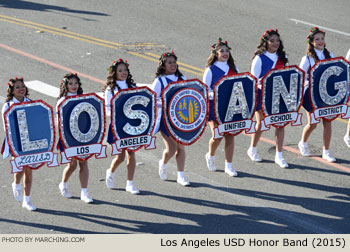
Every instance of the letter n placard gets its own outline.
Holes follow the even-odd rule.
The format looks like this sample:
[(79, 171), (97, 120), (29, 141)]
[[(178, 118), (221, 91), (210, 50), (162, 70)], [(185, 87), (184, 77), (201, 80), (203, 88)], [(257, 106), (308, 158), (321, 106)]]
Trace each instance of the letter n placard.
[(270, 125), (279, 128), (285, 127), (289, 122), (293, 126), (301, 125), (301, 113), (298, 112), (302, 104), (304, 77), (305, 74), (303, 70), (296, 66), (288, 66), (282, 68), (270, 70), (263, 78), (262, 83), (262, 111), (265, 117), (262, 123), (262, 130), (266, 130), (270, 128)]

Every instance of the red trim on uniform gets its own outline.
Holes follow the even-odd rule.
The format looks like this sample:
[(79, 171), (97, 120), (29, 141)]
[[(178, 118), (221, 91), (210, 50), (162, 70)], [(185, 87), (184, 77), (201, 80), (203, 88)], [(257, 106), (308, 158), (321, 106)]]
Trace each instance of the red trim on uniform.
[(285, 66), (285, 62), (284, 64), (279, 56), (275, 65), (274, 69), (284, 68)]
[(3, 155), (5, 147), (5, 140), (4, 138), (3, 144), (1, 150), (1, 154)]

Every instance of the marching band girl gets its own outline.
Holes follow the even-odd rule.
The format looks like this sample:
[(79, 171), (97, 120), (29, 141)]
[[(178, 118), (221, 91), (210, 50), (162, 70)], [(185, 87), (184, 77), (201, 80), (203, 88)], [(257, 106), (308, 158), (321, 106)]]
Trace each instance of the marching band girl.
[[(288, 64), (288, 60), (285, 53), (282, 41), (280, 40), (280, 36), (277, 29), (272, 31), (272, 29), (266, 31), (262, 36), (254, 56), (251, 68), (251, 73), (259, 80), (258, 85), (258, 92), (257, 105), (255, 115), (257, 120), (256, 129), (256, 133), (252, 134), (251, 143), (250, 147), (247, 152), (248, 155), (252, 161), (260, 162), (262, 160), (258, 154), (256, 147), (259, 141), (262, 134), (261, 129), (262, 125), (263, 115), (261, 108), (261, 80), (264, 75), (271, 69), (284, 67)], [(276, 152), (275, 159), (275, 163), (283, 168), (287, 168), (289, 166), (282, 155), (284, 136), (285, 131), (283, 127), (281, 128), (276, 127), (275, 132)]]
[[(307, 55), (303, 57), (301, 61), (300, 66), (305, 72), (305, 73), (309, 73), (310, 69), (314, 66), (317, 61), (325, 59), (334, 58), (333, 54), (328, 51), (325, 47), (325, 32), (317, 27), (313, 27), (315, 28), (311, 28), (309, 35), (307, 37), (308, 46), (307, 49)], [(304, 127), (301, 140), (298, 145), (301, 155), (306, 156), (310, 156), (307, 142), (313, 130), (317, 128), (317, 124), (310, 124), (311, 120), (311, 113), (313, 109), (311, 104), (310, 97), (308, 94), (309, 80), (305, 80), (305, 90), (304, 94), (303, 107), (307, 110), (308, 124)], [(330, 162), (335, 162), (336, 160), (329, 152), (332, 130), (332, 123), (324, 119), (323, 120), (323, 151), (322, 158)]]
[[(203, 77), (203, 82), (208, 86), (209, 90), (209, 94), (212, 94), (214, 85), (220, 78), (226, 75), (231, 75), (237, 73), (238, 71), (234, 63), (234, 61), (230, 52), (231, 48), (228, 46), (227, 41), (223, 42), (221, 38), (219, 38), (218, 43), (211, 45), (211, 53), (207, 61), (206, 68)], [(209, 95), (210, 99), (209, 104), (209, 117), (208, 122), (210, 126), (212, 132), (212, 136), (209, 142), (209, 152), (205, 155), (207, 166), (210, 171), (216, 171), (215, 162), (215, 154), (218, 147), (221, 142), (222, 138), (216, 139), (214, 137), (214, 128), (217, 127), (214, 116), (214, 106), (212, 98), (212, 95)], [(236, 176), (238, 175), (232, 166), (232, 162), (234, 149), (234, 136), (230, 134), (225, 134), (225, 172), (230, 176)]]
[[(184, 145), (175, 141), (170, 135), (166, 128), (164, 123), (163, 118), (161, 118), (160, 127), (161, 134), (166, 148), (163, 152), (162, 160), (159, 160), (159, 175), (162, 180), (167, 180), (167, 164), (170, 159), (175, 155), (176, 159), (178, 172), (177, 179), (177, 183), (178, 183), (184, 186), (189, 186), (190, 184), (184, 175), (185, 158), (186, 158)], [(177, 57), (173, 51), (162, 54), (159, 59), (159, 63), (151, 89), (155, 91), (157, 95), (157, 99), (159, 100), (161, 95), (162, 90), (170, 83), (186, 79), (180, 71), (179, 71), (177, 63)]]
[[(344, 135), (344, 140), (347, 146), (350, 148), (350, 119), (349, 119), (347, 128), (347, 132), (345, 136)], [(350, 62), (350, 48), (345, 58), (347, 60)]]
[[(14, 173), (14, 181), (12, 185), (13, 194), (16, 200), (20, 202), (23, 200), (22, 207), (30, 211), (36, 210), (36, 207), (32, 204), (30, 200), (30, 196), (32, 184), (33, 179), (32, 170), (29, 166), (24, 166), (22, 172)], [(2, 111), (3, 123), (4, 121), (4, 113), (9, 109), (12, 104), (17, 103), (30, 101), (29, 96), (28, 88), (24, 84), (23, 78), (19, 78), (15, 77), (15, 78), (9, 80), (8, 84), (6, 101), (3, 106)], [(2, 153), (5, 160), (9, 155), (9, 148), (6, 137), (2, 147), (1, 153)], [(21, 189), (21, 180), (24, 176), (24, 198)], [(5, 124), (4, 122), (4, 129), (6, 132)]]
[[(110, 104), (112, 98), (119, 90), (124, 89), (133, 88), (137, 86), (135, 84), (129, 69), (129, 65), (125, 59), (125, 61), (119, 58), (118, 61), (113, 61), (113, 64), (109, 68), (109, 74), (108, 74), (104, 89), (105, 104), (106, 108), (107, 116), (110, 116), (111, 113)], [(132, 194), (138, 194), (141, 192), (134, 186), (133, 182), (136, 166), (135, 152), (129, 151), (125, 151), (125, 149), (122, 149), (122, 153), (116, 156), (112, 161), (109, 169), (106, 170), (106, 184), (108, 188), (112, 189), (114, 186), (114, 178), (115, 172), (119, 165), (124, 161), (125, 157), (125, 153), (127, 153), (127, 178), (126, 191)], [(112, 129), (110, 124), (107, 137), (107, 142), (111, 144), (115, 142), (115, 140), (112, 133)]]
[[(87, 190), (89, 174), (88, 164), (87, 160), (83, 161), (73, 158), (71, 162), (68, 165), (63, 171), (62, 180), (59, 186), (60, 191), (62, 196), (67, 198), (71, 198), (73, 196), (69, 193), (67, 184), (69, 179), (77, 167), (78, 163), (80, 168), (79, 175), (80, 182), (81, 186), (81, 200), (87, 203), (92, 203), (93, 201)], [(81, 86), (82, 86), (80, 79), (77, 74), (70, 73), (65, 75), (61, 81), (60, 88), (60, 92), (57, 103), (56, 107), (56, 111), (59, 104), (64, 100), (66, 96), (71, 96), (76, 95), (83, 94), (83, 90)], [(58, 146), (61, 151), (65, 151), (62, 144), (59, 140)]]

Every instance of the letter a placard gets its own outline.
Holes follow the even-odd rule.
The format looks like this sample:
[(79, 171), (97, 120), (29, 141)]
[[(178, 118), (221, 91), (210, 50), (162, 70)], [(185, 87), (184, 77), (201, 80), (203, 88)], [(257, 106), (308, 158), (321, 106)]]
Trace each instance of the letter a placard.
[(255, 123), (252, 119), (255, 111), (257, 99), (257, 79), (249, 73), (238, 74), (229, 76), (225, 76), (216, 83), (214, 87), (214, 115), (218, 125), (215, 129), (215, 138), (220, 138), (225, 134), (237, 135), (243, 131), (250, 134), (255, 132)]
[(156, 138), (152, 134), (156, 119), (156, 93), (147, 87), (138, 87), (140, 88), (125, 89), (120, 91), (114, 95), (111, 101), (111, 126), (113, 135), (116, 141), (110, 145), (112, 145), (112, 155), (119, 154), (121, 149), (125, 149), (131, 151), (136, 151), (140, 149), (144, 146), (147, 150), (156, 148), (155, 143)]
[(337, 57), (339, 58), (328, 59), (317, 62), (310, 71), (310, 85), (309, 94), (304, 95), (310, 95), (311, 99), (310, 98), (314, 110), (311, 116), (311, 124), (319, 123), (321, 117), (328, 121), (336, 119), (340, 114), (343, 119), (350, 118), (350, 110), (347, 104), (349, 100), (349, 62), (342, 57)]
[(302, 114), (298, 112), (302, 104), (304, 78), (305, 74), (303, 70), (296, 66), (289, 66), (271, 70), (262, 78), (262, 111), (265, 117), (262, 123), (262, 130), (268, 130), (271, 125), (278, 128), (285, 127), (289, 122), (293, 126), (301, 125), (301, 118)]

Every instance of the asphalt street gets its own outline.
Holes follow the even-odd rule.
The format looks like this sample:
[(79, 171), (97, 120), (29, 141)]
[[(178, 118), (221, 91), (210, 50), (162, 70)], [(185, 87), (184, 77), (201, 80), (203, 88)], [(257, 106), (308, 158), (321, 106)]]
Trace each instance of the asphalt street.
[[(274, 129), (264, 133), (258, 147), (258, 152), (263, 159), (262, 163), (252, 163), (246, 153), (250, 143), (250, 136), (242, 134), (235, 138), (235, 150), (233, 164), (240, 176), (232, 178), (224, 173), (224, 144), (220, 145), (216, 157), (217, 172), (211, 172), (207, 169), (204, 156), (208, 150), (210, 135), (209, 127), (195, 144), (186, 148), (186, 175), (191, 183), (191, 187), (183, 187), (176, 183), (176, 164), (173, 158), (169, 164), (169, 181), (161, 181), (158, 174), (158, 161), (161, 157), (164, 145), (159, 133), (156, 140), (157, 149), (149, 151), (142, 149), (136, 153), (137, 165), (134, 183), (142, 193), (136, 196), (125, 192), (126, 176), (126, 163), (119, 166), (115, 179), (116, 189), (110, 190), (105, 185), (105, 173), (112, 159), (108, 146), (108, 158), (98, 160), (92, 157), (89, 161), (90, 175), (88, 190), (95, 203), (87, 205), (80, 200), (80, 187), (77, 170), (70, 180), (69, 186), (73, 199), (66, 199), (61, 196), (58, 188), (64, 167), (49, 168), (45, 166), (35, 171), (31, 199), (38, 209), (35, 213), (27, 211), (13, 198), (11, 184), (13, 179), (10, 170), (9, 160), (0, 160), (0, 234), (118, 233), (197, 234), (260, 233), (264, 234), (279, 233), (287, 234), (312, 233), (350, 233), (350, 180), (350, 150), (343, 141), (347, 120), (338, 119), (333, 122), (332, 142), (330, 150), (337, 160), (334, 164), (322, 161), (322, 125), (317, 126), (309, 141), (312, 157), (308, 158), (300, 156), (297, 146), (303, 127), (287, 126), (286, 131), (284, 156), (290, 167), (284, 170), (274, 163)], [(152, 83), (160, 53), (175, 50), (181, 71), (188, 78), (197, 78), (201, 80), (211, 44), (221, 37), (232, 47), (232, 54), (241, 73), (249, 71), (252, 57), (262, 33), (271, 28), (278, 28), (289, 59), (289, 65), (298, 65), (306, 50), (306, 37), (310, 28), (316, 25), (326, 30), (327, 48), (336, 56), (345, 56), (350, 47), (349, 9), (350, 2), (346, 0), (334, 1), (321, 0), (304, 1), (300, 0), (290, 1), (232, 1), (228, 0), (206, 1), (197, 0), (189, 1), (138, 1), (49, 0), (43, 1), (0, 0), (0, 106), (4, 101), (8, 79), (15, 76), (24, 77), (25, 81), (41, 81), (57, 88), (64, 74), (71, 71), (78, 72), (82, 80), (84, 92), (101, 92), (107, 73), (107, 67), (117, 58), (128, 59), (133, 79), (138, 83)], [(57, 100), (44, 89), (38, 90), (30, 89), (30, 98), (43, 100), (54, 107)], [(5, 134), (1, 129), (0, 138), (2, 144)], [(307, 124), (304, 110), (303, 125)]]

